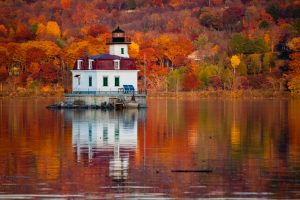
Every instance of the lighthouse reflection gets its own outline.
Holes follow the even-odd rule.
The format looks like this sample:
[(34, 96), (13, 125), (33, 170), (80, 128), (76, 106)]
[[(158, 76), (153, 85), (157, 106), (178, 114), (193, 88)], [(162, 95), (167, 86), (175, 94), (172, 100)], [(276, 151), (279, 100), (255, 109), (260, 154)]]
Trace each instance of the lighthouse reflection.
[(118, 181), (126, 180), (128, 175), (130, 153), (135, 152), (137, 147), (138, 127), (138, 118), (143, 116), (143, 111), (140, 111), (136, 110), (130, 110), (106, 112), (101, 111), (89, 110), (66, 112), (66, 117), (72, 120), (72, 142), (73, 148), (76, 153), (77, 162), (84, 162), (84, 159), (88, 158), (89, 163), (95, 160), (101, 160), (100, 164), (107, 165), (108, 162), (109, 175), (113, 180)]

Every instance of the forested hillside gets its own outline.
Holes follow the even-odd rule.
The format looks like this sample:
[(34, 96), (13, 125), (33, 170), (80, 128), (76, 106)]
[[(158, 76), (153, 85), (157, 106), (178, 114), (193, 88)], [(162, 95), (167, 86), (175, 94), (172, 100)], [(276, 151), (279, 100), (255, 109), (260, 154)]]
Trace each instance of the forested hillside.
[(300, 94), (300, 1), (284, 0), (173, 0), (15, 0), (0, 0), (0, 91), (4, 94), (35, 94), (41, 92), (63, 91), (70, 88), (70, 78), (69, 70), (73, 67), (76, 58), (82, 57), (86, 49), (89, 55), (93, 55), (107, 52), (106, 39), (115, 27), (120, 26), (131, 37), (130, 54), (136, 61), (140, 68), (141, 89), (143, 78), (145, 57), (147, 68), (148, 89), (155, 91), (225, 90), (238, 89), (260, 89), (276, 91), (290, 91), (295, 95)]

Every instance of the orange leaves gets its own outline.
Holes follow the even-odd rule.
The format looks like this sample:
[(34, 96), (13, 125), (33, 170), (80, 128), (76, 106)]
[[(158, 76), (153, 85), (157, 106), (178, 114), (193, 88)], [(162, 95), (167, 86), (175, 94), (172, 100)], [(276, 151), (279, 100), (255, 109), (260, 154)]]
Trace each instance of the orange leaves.
[(288, 64), (289, 64), (289, 68), (293, 71), (294, 74), (300, 74), (300, 37), (295, 37), (297, 38), (293, 38), (288, 44), (288, 46), (291, 50), (295, 51), (291, 54), (290, 55), (290, 60)]
[(164, 57), (168, 59), (172, 62), (178, 57), (184, 56), (185, 57), (192, 52), (193, 49), (191, 41), (187, 38), (183, 36), (179, 36), (170, 34), (164, 34), (154, 39), (153, 45), (155, 49), (156, 54), (160, 59), (164, 58)]
[(0, 37), (5, 37), (7, 35), (8, 31), (6, 27), (2, 24), (0, 24)]
[(288, 44), (288, 46), (291, 50), (296, 51), (300, 51), (300, 37), (295, 37), (297, 38), (293, 38)]
[(109, 32), (108, 27), (100, 25), (95, 25), (91, 26), (88, 30), (88, 33), (86, 34), (93, 36), (93, 37), (97, 37), (101, 35)]
[(47, 24), (46, 29), (46, 34), (50, 36), (60, 37), (61, 33), (61, 31), (59, 25), (58, 26), (57, 22), (53, 21), (49, 21)]
[(67, 9), (70, 8), (71, 2), (71, 0), (61, 0), (61, 6), (63, 9)]
[(40, 66), (39, 63), (34, 62), (30, 64), (28, 68), (28, 72), (30, 73), (33, 79), (34, 79), (38, 78), (40, 70)]
[(140, 49), (138, 44), (132, 41), (130, 45), (129, 46), (129, 54), (131, 58), (137, 58), (139, 54)]
[(299, 74), (300, 74), (300, 52), (295, 52), (293, 53), (289, 56), (291, 60), (290, 60), (288, 64), (290, 69), (294, 72), (292, 73)]
[(44, 23), (40, 23), (38, 24), (38, 28), (36, 34), (38, 38), (43, 39), (55, 39), (60, 37), (61, 35), (61, 31), (59, 26), (57, 22), (53, 21), (48, 21), (46, 25), (42, 24)]
[(20, 46), (26, 50), (27, 50), (31, 48), (36, 48), (40, 50), (38, 51), (43, 51), (45, 52), (47, 57), (52, 57), (60, 54), (61, 53), (61, 49), (53, 42), (49, 41), (30, 41), (28, 42), (20, 44), (22, 45)]
[(46, 35), (46, 27), (43, 23), (39, 23), (38, 26), (37, 32), (36, 33), (39, 38), (40, 38)]

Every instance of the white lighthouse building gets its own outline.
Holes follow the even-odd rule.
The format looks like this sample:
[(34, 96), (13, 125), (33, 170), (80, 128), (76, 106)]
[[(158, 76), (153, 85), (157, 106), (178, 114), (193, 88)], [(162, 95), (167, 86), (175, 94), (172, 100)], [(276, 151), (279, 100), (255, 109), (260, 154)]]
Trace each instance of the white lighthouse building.
[(107, 39), (106, 43), (109, 47), (109, 54), (103, 54), (91, 56), (85, 56), (84, 58), (80, 58), (76, 60), (73, 70), (71, 70), (72, 74), (72, 92), (79, 94), (95, 94), (103, 92), (121, 92), (119, 91), (131, 92), (138, 91), (138, 71), (134, 59), (129, 58), (128, 49), (128, 45), (131, 43), (130, 38), (127, 37), (124, 31), (117, 27), (112, 33), (112, 37)]

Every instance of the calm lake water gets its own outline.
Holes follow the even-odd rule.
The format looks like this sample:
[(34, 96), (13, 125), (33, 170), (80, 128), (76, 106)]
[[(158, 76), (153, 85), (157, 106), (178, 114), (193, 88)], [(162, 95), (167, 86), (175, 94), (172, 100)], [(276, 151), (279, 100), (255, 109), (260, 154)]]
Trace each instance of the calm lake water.
[[(239, 198), (300, 198), (300, 100), (222, 100), (210, 99), (200, 100), (148, 99), (148, 109), (139, 110), (110, 111), (78, 110), (52, 111), (44, 108), (48, 105), (59, 101), (59, 99), (32, 98), (28, 99), (5, 99), (0, 101), (0, 198), (51, 198), (60, 199), (139, 198), (160, 198), (205, 197), (218, 198), (222, 197)], [(204, 172), (172, 172), (172, 170), (209, 170)]]

